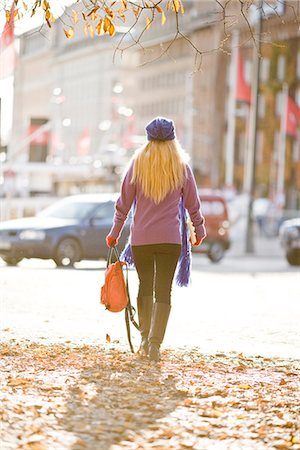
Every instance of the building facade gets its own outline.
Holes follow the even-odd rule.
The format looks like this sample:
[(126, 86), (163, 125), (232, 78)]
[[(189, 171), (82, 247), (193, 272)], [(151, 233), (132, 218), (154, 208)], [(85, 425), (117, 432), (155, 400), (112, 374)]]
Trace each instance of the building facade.
[[(112, 59), (119, 37), (86, 38), (79, 26), (74, 39), (68, 40), (59, 26), (46, 31), (46, 36), (38, 32), (30, 32), (21, 37), (21, 44), (15, 77), (15, 97), (13, 131), (9, 149), (9, 163), (27, 164), (27, 169), (20, 174), (14, 188), (17, 195), (49, 193), (63, 195), (76, 191), (114, 189), (118, 187), (121, 172), (134, 151), (145, 139), (144, 127), (155, 115), (167, 116), (175, 121), (178, 139), (191, 155), (191, 163), (200, 187), (223, 188), (225, 184), (226, 160), (226, 141), (228, 130), (228, 107), (231, 55), (231, 38), (233, 28), (239, 33), (239, 45), (244, 63), (246, 81), (251, 88), (252, 78), (253, 40), (249, 34), (248, 25), (241, 15), (238, 2), (229, 2), (225, 22), (218, 2), (191, 2), (185, 1), (185, 15), (180, 15), (180, 32), (178, 36), (174, 14), (168, 13), (165, 25), (154, 25), (143, 35), (138, 27), (133, 34), (139, 45), (125, 51), (122, 58)], [(282, 108), (282, 86), (287, 83), (290, 97), (300, 106), (300, 46), (298, 26), (294, 13), (287, 0), (282, 16), (271, 15), (263, 20), (263, 38), (260, 83), (259, 116), (257, 138), (256, 174), (257, 196), (276, 197), (278, 173), (279, 134)], [(234, 163), (233, 184), (238, 191), (247, 191), (247, 170), (249, 105), (237, 102), (234, 147)], [(300, 152), (299, 135), (286, 137), (285, 164), (286, 207), (300, 207)], [(47, 164), (49, 176), (39, 170), (40, 164)], [(132, 43), (125, 41), (125, 48)]]

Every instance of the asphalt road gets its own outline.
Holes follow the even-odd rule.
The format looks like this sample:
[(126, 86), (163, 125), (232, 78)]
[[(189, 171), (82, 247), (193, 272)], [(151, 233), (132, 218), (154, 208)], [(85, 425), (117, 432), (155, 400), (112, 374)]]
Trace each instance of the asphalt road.
[[(195, 255), (193, 259), (192, 284), (187, 288), (173, 287), (173, 305), (169, 325), (164, 343), (164, 347), (197, 347), (204, 352), (220, 352), (235, 351), (250, 355), (274, 356), (300, 358), (300, 275), (299, 268), (290, 268), (282, 256), (270, 257), (227, 257), (218, 265), (211, 264), (204, 256)], [(21, 262), (19, 267), (7, 267), (4, 263), (0, 263), (1, 319), (0, 325), (2, 340), (22, 340), (48, 342), (105, 343), (107, 333), (113, 342), (107, 345), (127, 345), (123, 313), (115, 314), (105, 311), (99, 303), (99, 291), (103, 282), (105, 263), (101, 262), (83, 262), (78, 264), (76, 269), (59, 269), (50, 261), (31, 260)], [(134, 305), (137, 291), (137, 280), (135, 271), (130, 271), (130, 287), (131, 295)], [(133, 331), (133, 341), (136, 348), (139, 342), (138, 332)]]

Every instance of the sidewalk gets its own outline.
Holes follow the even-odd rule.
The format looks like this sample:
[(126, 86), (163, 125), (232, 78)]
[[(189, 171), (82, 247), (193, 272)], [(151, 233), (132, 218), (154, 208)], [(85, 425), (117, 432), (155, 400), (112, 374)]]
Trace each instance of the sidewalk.
[(296, 361), (258, 357), (246, 357), (242, 354), (203, 354), (196, 350), (163, 352), (163, 361), (158, 364), (148, 362), (122, 350), (119, 345), (109, 344), (105, 346), (48, 345), (38, 344), (21, 345), (7, 343), (0, 346), (2, 373), (1, 377), (2, 431), (1, 450), (170, 450), (188, 449), (201, 450), (300, 450), (299, 421), (300, 408), (299, 383), (300, 371)]

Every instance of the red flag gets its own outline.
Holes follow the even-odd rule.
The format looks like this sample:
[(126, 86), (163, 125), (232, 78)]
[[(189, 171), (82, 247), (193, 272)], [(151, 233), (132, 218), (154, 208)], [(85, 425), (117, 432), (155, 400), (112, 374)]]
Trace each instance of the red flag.
[(286, 124), (286, 134), (292, 136), (296, 136), (297, 134), (297, 127), (300, 122), (300, 108), (294, 101), (294, 100), (289, 97), (288, 98), (287, 103)]
[(244, 75), (244, 64), (240, 50), (238, 50), (237, 59), (237, 79), (236, 96), (236, 100), (239, 101), (244, 102), (251, 103), (251, 91), (250, 86), (246, 83)]
[(8, 15), (8, 19), (5, 24), (4, 29), (1, 36), (0, 42), (0, 46), (1, 50), (13, 43), (14, 37), (14, 3), (11, 8), (11, 11), (7, 13)]
[(14, 2), (11, 9), (11, 11), (7, 14), (9, 15), (0, 39), (0, 79), (6, 78), (12, 74), (14, 70), (15, 60), (14, 37)]
[(80, 135), (78, 145), (78, 155), (80, 156), (84, 156), (88, 155), (90, 148), (91, 140), (90, 133), (88, 128), (85, 128)]

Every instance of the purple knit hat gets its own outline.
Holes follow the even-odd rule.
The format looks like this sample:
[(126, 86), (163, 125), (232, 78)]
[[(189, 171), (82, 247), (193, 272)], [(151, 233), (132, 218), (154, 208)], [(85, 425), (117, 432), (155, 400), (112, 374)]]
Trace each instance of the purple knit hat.
[(172, 140), (176, 139), (174, 122), (171, 120), (162, 117), (158, 117), (153, 120), (146, 126), (147, 138), (149, 141), (158, 140)]

